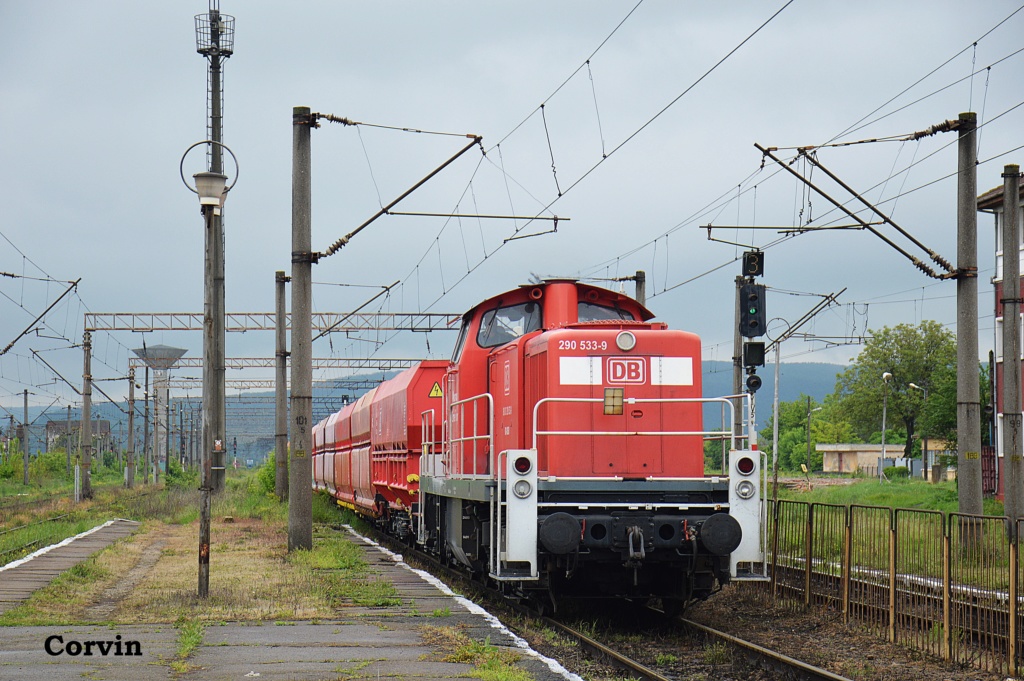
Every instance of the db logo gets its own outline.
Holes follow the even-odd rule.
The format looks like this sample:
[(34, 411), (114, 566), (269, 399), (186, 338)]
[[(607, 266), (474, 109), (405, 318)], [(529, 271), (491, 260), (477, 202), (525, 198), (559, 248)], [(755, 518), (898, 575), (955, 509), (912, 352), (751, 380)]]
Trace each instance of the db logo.
[(646, 380), (646, 363), (644, 359), (640, 358), (609, 358), (607, 375), (610, 382), (623, 383), (644, 383)]

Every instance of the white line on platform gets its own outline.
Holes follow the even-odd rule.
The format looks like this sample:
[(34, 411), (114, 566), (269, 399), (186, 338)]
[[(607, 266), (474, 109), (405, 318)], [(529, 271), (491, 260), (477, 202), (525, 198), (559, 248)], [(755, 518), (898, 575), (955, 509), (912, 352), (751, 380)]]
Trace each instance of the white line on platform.
[(0, 567), (0, 572), (16, 567), (29, 561), (36, 557), (46, 553), (54, 549), (67, 545), (76, 540), (91, 534), (112, 524), (121, 519), (114, 519), (72, 537), (67, 538), (60, 542), (40, 549), (27, 556), (9, 563)]
[(484, 617), (492, 627), (510, 636), (518, 647), (542, 662), (553, 672), (570, 681), (584, 681), (581, 677), (571, 672), (565, 668), (556, 660), (546, 657), (530, 647), (529, 643), (511, 631), (493, 615), (474, 602), (456, 594), (445, 584), (432, 575), (421, 570), (416, 569), (405, 563), (402, 556), (393, 552), (374, 541), (358, 533), (350, 525), (343, 525), (349, 533), (374, 547), (389, 557), (399, 565), (416, 574), (425, 581), (433, 585), (446, 595), (453, 598), (471, 613)]

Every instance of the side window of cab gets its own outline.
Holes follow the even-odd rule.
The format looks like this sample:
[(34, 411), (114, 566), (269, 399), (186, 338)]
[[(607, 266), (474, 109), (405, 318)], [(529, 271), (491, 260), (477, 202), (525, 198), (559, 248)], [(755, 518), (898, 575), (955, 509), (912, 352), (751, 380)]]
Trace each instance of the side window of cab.
[(462, 323), (454, 349), (451, 361), (454, 364), (459, 362), (463, 350), (468, 336), (472, 318), (472, 314), (466, 314), (463, 318)]

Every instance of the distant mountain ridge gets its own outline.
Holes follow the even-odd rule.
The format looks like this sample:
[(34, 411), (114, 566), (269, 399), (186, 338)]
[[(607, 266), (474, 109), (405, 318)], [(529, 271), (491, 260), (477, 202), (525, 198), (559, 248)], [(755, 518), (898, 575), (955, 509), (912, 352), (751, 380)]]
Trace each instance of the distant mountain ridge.
[[(779, 369), (779, 402), (788, 402), (798, 399), (803, 393), (820, 403), (827, 395), (834, 393), (837, 376), (847, 369), (847, 365), (820, 363), (782, 363)], [(705, 361), (703, 369), (703, 393), (705, 397), (711, 397), (732, 394), (732, 363), (727, 361)], [(764, 428), (771, 416), (774, 392), (775, 372), (774, 364), (768, 364), (764, 367), (760, 367), (757, 373), (764, 383), (756, 394), (756, 413), (758, 429)]]
[[(228, 439), (232, 446), (232, 455), (237, 442), (237, 456), (259, 460), (273, 446), (274, 412), (273, 392), (252, 392), (251, 396), (265, 398), (261, 402), (248, 406), (249, 413), (243, 418), (228, 409)], [(846, 369), (846, 365), (817, 363), (787, 363), (780, 366), (780, 402), (797, 400), (802, 393), (819, 402), (834, 391), (836, 376)], [(314, 382), (315, 405), (314, 422), (324, 417), (324, 413), (341, 408), (345, 398), (353, 400), (366, 392), (366, 388), (353, 389), (355, 383), (369, 384), (380, 379), (382, 374), (376, 372), (361, 381), (359, 377)], [(732, 394), (732, 363), (727, 361), (705, 361), (703, 368), (703, 395), (708, 398)], [(764, 384), (757, 393), (756, 412), (758, 430), (764, 428), (771, 417), (774, 386), (774, 365), (770, 364), (757, 371)], [(110, 420), (113, 437), (123, 436), (127, 431), (126, 416), (127, 404), (123, 402), (115, 406), (108, 402), (98, 402), (93, 405), (93, 417)], [(62, 421), (67, 418), (66, 412), (51, 408), (44, 417), (40, 407), (29, 407), (29, 420), (34, 423), (30, 431), (32, 437), (31, 452), (45, 448), (42, 439), (46, 420)], [(704, 414), (709, 423), (719, 418), (708, 409)], [(136, 420), (137, 436), (141, 439), (142, 418)], [(72, 409), (72, 419), (80, 419), (80, 409)], [(0, 425), (6, 433), (9, 419)]]

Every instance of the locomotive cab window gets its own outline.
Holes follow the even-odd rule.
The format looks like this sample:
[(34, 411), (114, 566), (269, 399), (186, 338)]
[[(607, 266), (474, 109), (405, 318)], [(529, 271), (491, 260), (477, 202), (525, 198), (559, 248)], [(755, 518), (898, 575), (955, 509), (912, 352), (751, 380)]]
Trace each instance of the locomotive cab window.
[(600, 305), (583, 301), (578, 303), (578, 318), (579, 322), (588, 322), (614, 320), (620, 320), (635, 321), (634, 316), (628, 311), (616, 307)]
[(534, 301), (519, 304), (498, 308), (485, 312), (482, 316), (480, 326), (477, 336), (477, 342), (480, 347), (496, 347), (507, 343), (530, 332), (542, 329), (541, 305)]
[(463, 318), (462, 324), (459, 333), (454, 349), (452, 357), (452, 362), (457, 363), (461, 356), (469, 330), (472, 318), (472, 316), (467, 314)]

